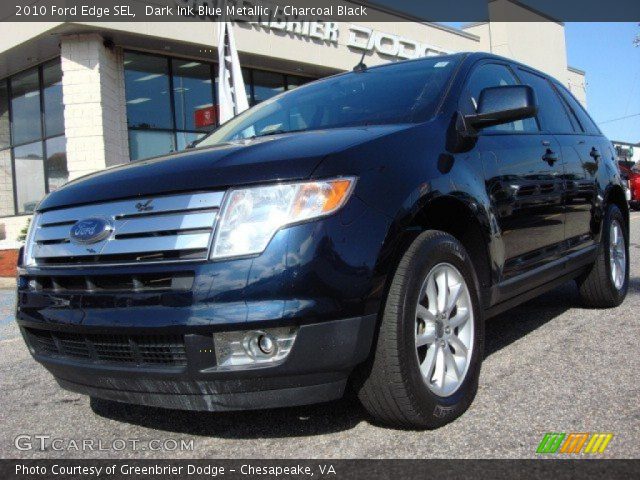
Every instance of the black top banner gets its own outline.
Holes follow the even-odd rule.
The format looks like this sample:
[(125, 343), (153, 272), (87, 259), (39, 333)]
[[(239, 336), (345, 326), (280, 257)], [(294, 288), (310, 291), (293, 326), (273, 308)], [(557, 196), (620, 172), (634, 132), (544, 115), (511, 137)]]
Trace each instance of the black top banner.
[(228, 20), (253, 22), (290, 21), (374, 21), (379, 22), (424, 21), (469, 22), (498, 21), (516, 22), (545, 21), (640, 21), (640, 0), (561, 0), (383, 0), (368, 1), (346, 0), (35, 0), (1, 0), (0, 5), (0, 21), (7, 22), (88, 22), (103, 21), (107, 22), (216, 21)]

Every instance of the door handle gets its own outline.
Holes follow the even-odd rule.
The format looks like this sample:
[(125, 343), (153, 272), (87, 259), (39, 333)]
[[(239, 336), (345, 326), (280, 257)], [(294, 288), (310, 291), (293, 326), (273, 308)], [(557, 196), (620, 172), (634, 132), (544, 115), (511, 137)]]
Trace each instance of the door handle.
[(593, 146), (590, 152), (590, 156), (597, 162), (601, 156), (600, 152), (594, 147)]
[(542, 157), (542, 160), (546, 162), (551, 166), (558, 160), (558, 157), (556, 153), (552, 150), (548, 148), (545, 153)]

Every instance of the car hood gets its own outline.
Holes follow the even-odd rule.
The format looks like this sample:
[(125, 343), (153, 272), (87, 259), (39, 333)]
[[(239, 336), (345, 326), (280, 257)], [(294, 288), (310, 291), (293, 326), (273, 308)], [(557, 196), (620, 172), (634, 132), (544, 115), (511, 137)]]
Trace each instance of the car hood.
[(175, 154), (130, 163), (100, 171), (74, 180), (49, 195), (39, 204), (38, 211), (80, 204), (185, 191), (216, 189), (265, 182), (295, 180), (308, 178), (324, 158), (330, 155), (408, 127), (401, 125), (344, 128), (282, 134), (231, 142), (209, 147), (198, 148)]

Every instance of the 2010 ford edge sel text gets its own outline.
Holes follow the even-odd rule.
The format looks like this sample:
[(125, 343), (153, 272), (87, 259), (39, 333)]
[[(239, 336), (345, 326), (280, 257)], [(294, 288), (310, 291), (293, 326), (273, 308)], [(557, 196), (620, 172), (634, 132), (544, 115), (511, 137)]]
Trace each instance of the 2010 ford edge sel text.
[(63, 388), (104, 399), (171, 408), (214, 411), (279, 407), (334, 400), (353, 387), (366, 409), (382, 423), (415, 428), (435, 428), (464, 413), (476, 394), (483, 355), (485, 319), (574, 278), (586, 306), (612, 308), (624, 300), (629, 284), (628, 209), (613, 147), (564, 85), (540, 72), (507, 59), (479, 52), (420, 59), (354, 71), (314, 82), (261, 103), (219, 127), (188, 151), (108, 169), (76, 180), (47, 196), (37, 207), (19, 269), (17, 320), (31, 352), (54, 376)]

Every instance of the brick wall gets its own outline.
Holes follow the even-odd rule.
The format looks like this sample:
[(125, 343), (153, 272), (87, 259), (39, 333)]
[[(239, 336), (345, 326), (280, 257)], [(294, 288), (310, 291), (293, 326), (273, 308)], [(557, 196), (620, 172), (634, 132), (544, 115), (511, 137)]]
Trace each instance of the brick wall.
[(104, 39), (98, 34), (64, 36), (61, 41), (61, 60), (63, 75), (63, 99), (65, 107), (65, 129), (67, 141), (67, 159), (70, 179), (128, 161), (129, 157), (127, 136), (123, 62), (121, 49), (104, 47)]
[(16, 271), (18, 255), (18, 250), (12, 249), (10, 250), (0, 250), (0, 278), (5, 277), (16, 277)]

